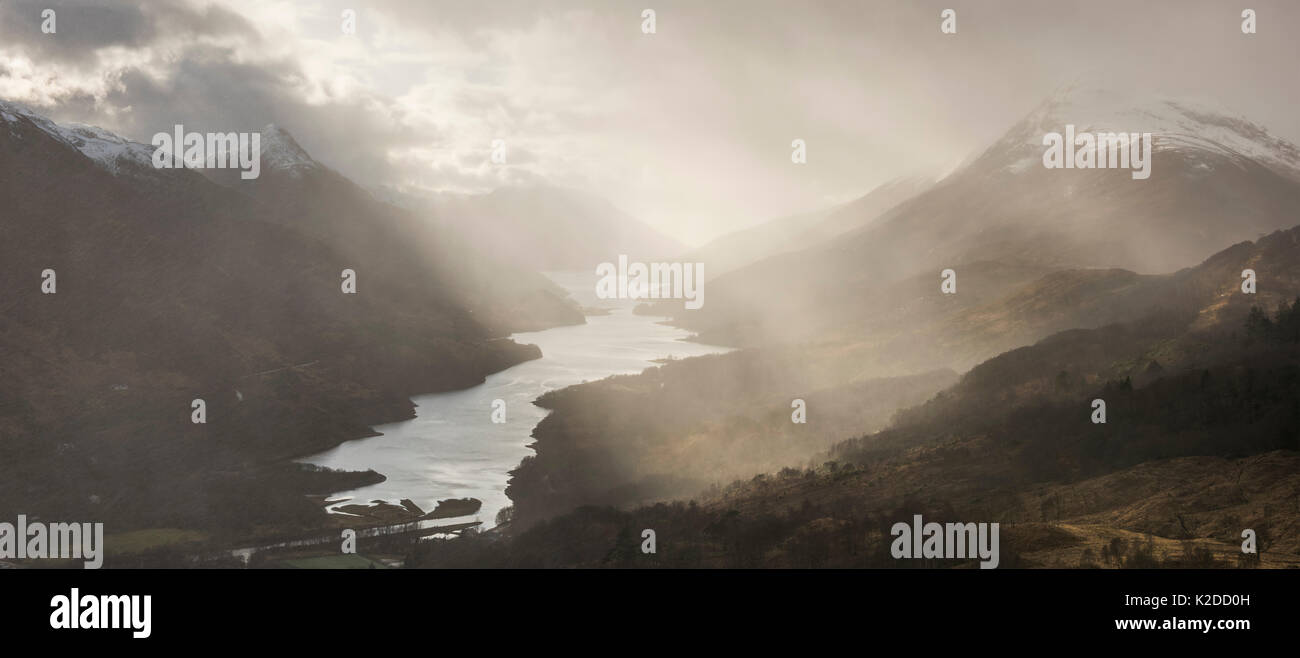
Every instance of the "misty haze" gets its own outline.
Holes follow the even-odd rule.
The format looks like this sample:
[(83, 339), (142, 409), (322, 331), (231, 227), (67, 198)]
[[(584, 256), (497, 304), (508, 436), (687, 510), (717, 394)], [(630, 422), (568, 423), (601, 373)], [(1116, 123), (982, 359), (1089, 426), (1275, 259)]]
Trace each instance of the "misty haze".
[(1300, 6), (1290, 2), (905, 2), (265, 2), (248, 0), (128, 2), (0, 2), (0, 566), (19, 568), (563, 568), (1290, 569), (1300, 565), (1300, 84)]

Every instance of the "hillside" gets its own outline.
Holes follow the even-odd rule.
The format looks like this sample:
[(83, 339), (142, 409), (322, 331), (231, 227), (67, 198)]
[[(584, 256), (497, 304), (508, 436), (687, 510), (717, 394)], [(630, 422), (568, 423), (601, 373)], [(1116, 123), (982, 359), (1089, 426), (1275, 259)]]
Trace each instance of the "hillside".
[[(465, 276), (457, 262), (438, 262), (438, 235), (420, 232), (418, 219), (374, 201), (335, 172), (300, 159), (279, 160), (271, 148), (263, 178), (239, 188), (225, 187), (191, 170), (151, 168), (138, 160), (144, 148), (95, 128), (60, 126), (20, 106), (0, 103), (0, 291), (0, 490), (3, 514), (80, 519), (90, 503), (96, 517), (116, 530), (172, 524), (238, 534), (262, 525), (301, 525), (319, 521), (321, 509), (301, 495), (329, 490), (328, 472), (298, 478), (284, 460), (370, 434), (369, 425), (411, 416), (410, 394), (474, 386), (487, 374), (538, 355), (537, 348), (503, 338), (511, 329), (559, 321), (582, 322), (579, 312), (534, 278), (505, 281), (515, 269), (498, 269), (490, 281)], [(493, 285), (540, 297), (535, 317), (521, 317), (518, 299), (487, 299)], [(206, 401), (207, 424), (191, 423), (191, 399)], [(42, 270), (56, 270), (57, 293), (42, 295)], [(357, 294), (342, 294), (342, 270), (357, 272)], [(468, 261), (480, 257), (460, 246), (445, 247)], [(513, 313), (515, 327), (501, 320)]]
[[(524, 461), (508, 488), (522, 526), (578, 505), (624, 505), (632, 501), (692, 497), (727, 478), (799, 465), (837, 440), (882, 426), (889, 417), (920, 427), (921, 419), (933, 417), (935, 434), (977, 431), (990, 409), (1016, 407), (1046, 392), (1076, 396), (1109, 380), (1138, 382), (1240, 358), (1241, 329), (1254, 305), (1269, 308), (1300, 295), (1300, 231), (1299, 227), (1225, 249), (1196, 267), (1157, 277), (1115, 270), (1059, 272), (1007, 296), (951, 314), (953, 322), (873, 347), (875, 354), (915, 353), (907, 363), (940, 367), (976, 345), (984, 352), (1002, 348), (1002, 353), (976, 364), (950, 389), (942, 374), (869, 378), (860, 371), (863, 348), (831, 344), (807, 344), (788, 349), (749, 350), (672, 364), (637, 375), (591, 383), (546, 395), (537, 403), (554, 411), (534, 431), (536, 457)], [(1242, 294), (1239, 272), (1247, 266), (1269, 274), (1260, 293)], [(808, 399), (808, 425), (790, 423), (790, 405), (793, 398)], [(912, 407), (935, 392), (934, 400)]]
[[(1090, 89), (1071, 89), (1049, 98), (976, 158), (928, 190), (894, 207), (869, 225), (804, 250), (773, 256), (711, 281), (706, 306), (698, 311), (675, 311), (675, 322), (712, 341), (745, 346), (862, 335), (858, 328), (888, 317), (891, 331), (939, 322), (967, 294), (996, 298), (1050, 271), (1064, 269), (1123, 269), (1142, 274), (1163, 274), (1194, 265), (1226, 246), (1296, 224), (1300, 193), (1296, 148), (1246, 120), (1169, 99), (1132, 99)], [(1067, 124), (1091, 131), (1152, 132), (1154, 147), (1150, 179), (1133, 180), (1128, 169), (1046, 169), (1041, 165), (1043, 133), (1063, 130)], [(957, 272), (957, 294), (944, 306), (911, 303), (914, 280), (937, 294), (942, 270)], [(1024, 274), (991, 281), (972, 280), (988, 262)]]
[[(900, 561), (890, 557), (891, 524), (921, 513), (927, 521), (998, 522), (1001, 526), (1000, 568), (1054, 567), (1111, 568), (1294, 568), (1300, 565), (1296, 500), (1300, 498), (1300, 417), (1294, 402), (1300, 395), (1300, 296), (1273, 314), (1250, 313), (1241, 325), (1189, 330), (1143, 323), (1072, 331), (994, 358), (969, 372), (957, 385), (897, 417), (888, 429), (837, 444), (815, 466), (762, 473), (685, 501), (621, 510), (603, 506), (584, 507), (542, 523), (510, 529), (509, 541), (458, 540), (437, 542), (414, 548), (410, 559), (418, 566), (583, 567), (974, 567), (974, 561)], [(657, 554), (644, 556), (638, 549), (642, 528), (653, 528), (659, 537)], [(1250, 527), (1260, 538), (1258, 558), (1240, 552), (1241, 532)], [(1090, 399), (1107, 401), (1107, 423), (1090, 423)], [(1174, 350), (1170, 358), (1169, 344), (1203, 346), (1200, 351)]]
[(681, 260), (689, 262), (704, 262), (707, 278), (714, 278), (774, 255), (802, 250), (857, 229), (863, 228), (890, 209), (933, 185), (935, 181), (922, 175), (889, 181), (877, 187), (862, 197), (829, 209), (780, 218), (725, 235), (687, 253)]

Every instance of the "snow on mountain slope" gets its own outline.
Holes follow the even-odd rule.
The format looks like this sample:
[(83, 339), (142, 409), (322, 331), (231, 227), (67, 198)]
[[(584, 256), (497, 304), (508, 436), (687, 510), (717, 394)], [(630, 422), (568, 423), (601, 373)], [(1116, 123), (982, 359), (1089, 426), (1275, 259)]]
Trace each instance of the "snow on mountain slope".
[[(938, 273), (950, 267), (964, 276), (959, 304), (978, 294), (996, 297), (1051, 270), (1103, 268), (1162, 275), (1195, 265), (1228, 246), (1300, 223), (1300, 157), (1295, 146), (1250, 121), (1180, 100), (1130, 100), (1124, 94), (1070, 90), (1045, 100), (978, 156), (936, 185), (890, 209), (869, 224), (809, 248), (758, 262), (710, 280), (710, 302), (705, 309), (675, 315), (680, 324), (715, 340), (746, 342), (819, 340), (838, 331), (857, 335), (876, 318), (894, 318), (900, 332), (932, 320), (947, 306), (915, 304), (915, 296), (881, 300), (901, 282), (916, 280), (935, 290)], [(1134, 180), (1127, 170), (1095, 168), (1049, 169), (1043, 165), (1044, 133), (1063, 132), (1071, 124), (1077, 132), (1151, 132), (1150, 179)], [(978, 280), (993, 265), (1011, 274)]]
[(152, 168), (153, 147), (124, 139), (99, 127), (73, 123), (60, 125), (20, 104), (0, 100), (0, 117), (7, 123), (14, 123), (24, 118), (57, 140), (77, 150), (110, 173), (121, 174), (129, 167), (141, 167)]
[[(7, 125), (25, 119), (59, 141), (75, 149), (104, 169), (116, 175), (136, 173), (138, 168), (154, 169), (152, 159), (154, 146), (128, 140), (102, 128), (77, 123), (59, 124), (19, 103), (0, 100), (0, 117)], [(308, 170), (320, 168), (319, 164), (307, 154), (290, 134), (275, 124), (269, 124), (261, 130), (260, 146), (262, 171), (284, 172), (296, 177)], [(11, 130), (11, 135), (18, 136)]]
[(289, 133), (275, 124), (269, 124), (262, 129), (260, 146), (263, 169), (285, 172), (297, 177), (307, 170), (320, 168), (319, 164), (303, 149)]
[(151, 146), (129, 141), (97, 127), (80, 124), (69, 124), (65, 126), (55, 126), (58, 136), (111, 172), (120, 173), (123, 164), (131, 164), (143, 167), (152, 167), (152, 155), (154, 150)]
[[(1239, 164), (1246, 160), (1254, 160), (1289, 178), (1300, 180), (1300, 149), (1288, 141), (1270, 134), (1267, 130), (1245, 118), (1192, 101), (1154, 96), (1143, 97), (1123, 92), (1083, 87), (1068, 87), (1048, 98), (984, 153), (979, 159), (990, 157), (1005, 158), (1014, 153), (1004, 170), (1019, 174), (1030, 167), (1041, 166), (1044, 133), (1063, 132), (1067, 124), (1074, 125), (1076, 134), (1085, 132), (1152, 133), (1154, 151), (1176, 150), (1189, 154), (1197, 151), (1224, 156)], [(1209, 161), (1202, 161), (1203, 167), (1213, 166)]]

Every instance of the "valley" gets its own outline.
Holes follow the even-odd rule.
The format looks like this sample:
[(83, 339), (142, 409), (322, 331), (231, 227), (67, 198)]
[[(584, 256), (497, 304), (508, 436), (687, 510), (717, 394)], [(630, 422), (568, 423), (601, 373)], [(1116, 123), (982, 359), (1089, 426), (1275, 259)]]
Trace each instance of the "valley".
[[(1162, 125), (1198, 135), (1188, 140), (1169, 130), (1155, 134), (1151, 181), (1113, 180), (1113, 172), (1075, 171), (1060, 181), (1012, 166), (1024, 151), (1020, 140), (1080, 99), (1052, 99), (972, 163), (832, 242), (776, 255), (709, 279), (710, 304), (693, 312), (663, 301), (649, 306), (708, 341), (740, 346), (740, 351), (548, 394), (538, 403), (556, 410), (538, 426), (538, 454), (517, 471), (508, 491), (517, 504), (509, 545), (437, 541), (418, 548), (413, 563), (428, 566), (899, 566), (886, 559), (887, 537), (873, 522), (925, 511), (927, 518), (1000, 521), (1014, 555), (1004, 566), (1293, 566), (1297, 547), (1283, 543), (1261, 563), (1237, 563), (1230, 524), (1295, 527), (1295, 482), (1286, 478), (1297, 450), (1292, 385), (1298, 361), (1293, 344), (1259, 340), (1261, 322), (1285, 324), (1300, 290), (1297, 176), (1287, 148), (1262, 137), (1252, 149), (1221, 134), (1247, 124), (1213, 121), (1174, 102)], [(1272, 465), (1230, 515), (1207, 502), (1223, 495), (1178, 493), (1182, 507), (1140, 507), (1139, 493), (1073, 509), (1058, 501), (1085, 496), (1100, 482), (1186, 482), (1195, 490), (1205, 482), (1192, 458), (1218, 459), (1245, 474), (1246, 463)], [(1096, 242), (1137, 198), (1132, 187), (1150, 183), (1171, 192), (1140, 196), (1139, 222), (1116, 232), (1132, 245), (1143, 224), (1178, 223), (1152, 244), (1221, 235), (1223, 242), (1182, 266), (1134, 258)], [(1213, 203), (1188, 213), (1192, 199), (1216, 185), (1262, 188), (1244, 214), (1264, 230), (1256, 236), (1216, 220)], [(643, 527), (680, 540), (673, 558), (640, 555), (628, 546)], [(1089, 437), (1088, 400), (1106, 398), (1111, 418)], [(788, 417), (792, 398), (810, 398), (807, 436)], [(959, 295), (944, 295), (938, 274), (946, 266), (960, 273)], [(1240, 286), (1245, 269), (1268, 273), (1269, 286), (1246, 292)], [(969, 223), (970, 198), (980, 199), (974, 233), (946, 218)], [(1050, 217), (1086, 215), (1086, 234)], [(593, 535), (597, 546), (579, 547), (565, 537)], [(1071, 197), (1081, 185), (1098, 191), (1085, 202)], [(634, 412), (646, 408), (674, 411), (668, 418)], [(863, 553), (862, 532), (881, 544)], [(1189, 224), (1204, 221), (1217, 228), (1187, 232)], [(1188, 120), (1216, 125), (1198, 134)]]
[[(322, 530), (368, 527), (362, 548), (408, 566), (888, 566), (888, 518), (998, 522), (1004, 531), (1002, 566), (1227, 566), (1232, 524), (1258, 526), (1270, 539), (1256, 566), (1291, 566), (1298, 548), (1279, 538), (1295, 525), (1294, 431), (1293, 299), (1300, 295), (1299, 178), (1284, 149), (1252, 128), (1164, 102), (1156, 116), (1149, 181), (1092, 168), (1055, 172), (1020, 167), (1036, 131), (1078, 111), (1079, 92), (1049, 100), (981, 154), (943, 179), (905, 178), (822, 212), (783, 218), (698, 249), (696, 264), (629, 262), (680, 249), (610, 215), (607, 205), (548, 187), (456, 199), (383, 201), (311, 157), (283, 128), (266, 126), (263, 175), (247, 182), (228, 170), (140, 169), (140, 150), (101, 129), (67, 129), (14, 104), (4, 106), (9, 135), (0, 163), (15, 172), (0, 188), (21, 219), (3, 226), (26, 246), (3, 263), (8, 290), (46, 268), (58, 271), (58, 293), (8, 296), (0, 332), (8, 376), (0, 384), (3, 464), (42, 476), (0, 478), (0, 502), (23, 501), (26, 514), (68, 516), (88, 507), (110, 524), (110, 562), (222, 566), (231, 547), (278, 546), (305, 560), (332, 549)], [(1216, 508), (1194, 490), (1178, 494), (1181, 504), (1140, 504), (1186, 477), (1198, 482), (1223, 469), (1239, 473), (1237, 504)], [(530, 205), (555, 232), (529, 259), (495, 249)], [(663, 544), (685, 552), (642, 564), (628, 546), (653, 519)], [(607, 252), (593, 274), (543, 276), (531, 267), (583, 262)], [(633, 296), (627, 278), (638, 265), (665, 288)], [(48, 171), (79, 184), (80, 196), (54, 195)], [(1107, 401), (1107, 424), (1085, 423), (1092, 399)], [(352, 296), (337, 292), (340, 269), (364, 281)], [(187, 423), (190, 399), (205, 400), (208, 423)], [(574, 248), (589, 229), (603, 246)], [(942, 287), (941, 271), (960, 277), (958, 288)], [(626, 275), (603, 287), (602, 268)], [(1256, 272), (1250, 293), (1240, 287), (1245, 270)], [(1229, 202), (1240, 222), (1218, 221)], [(1164, 244), (1158, 258), (1135, 245)], [(488, 420), (500, 399), (505, 423)]]

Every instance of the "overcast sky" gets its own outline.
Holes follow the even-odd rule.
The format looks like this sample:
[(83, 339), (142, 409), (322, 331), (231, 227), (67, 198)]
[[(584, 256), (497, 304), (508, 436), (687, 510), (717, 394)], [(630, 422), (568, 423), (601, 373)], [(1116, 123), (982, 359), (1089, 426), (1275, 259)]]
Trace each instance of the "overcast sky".
[[(1057, 88), (1080, 79), (1193, 99), (1250, 118), (1286, 139), (1300, 143), (1300, 2), (1086, 1), (911, 0), (820, 2), (597, 0), (578, 2), (491, 0), (258, 0), (113, 2), (0, 0), (0, 98), (24, 102), (61, 120), (96, 124), (142, 142), (178, 123), (197, 131), (255, 130), (272, 121), (289, 130), (318, 159), (367, 186), (388, 185), (413, 192), (484, 192), (508, 184), (550, 183), (595, 193), (675, 237), (691, 244), (774, 217), (849, 200), (896, 176), (945, 170), (990, 142)], [(1240, 30), (1242, 6), (1258, 11), (1258, 34), (1246, 37)], [(940, 11), (956, 9), (958, 34), (940, 34)], [(808, 164), (791, 164), (791, 140), (807, 140)], [(489, 157), (493, 139), (506, 141), (507, 165), (492, 165)], [(41, 9), (57, 10), (57, 33), (41, 34)], [(656, 10), (657, 33), (641, 33), (644, 8)], [(343, 34), (341, 13), (356, 10), (356, 34)]]

